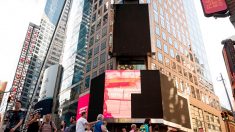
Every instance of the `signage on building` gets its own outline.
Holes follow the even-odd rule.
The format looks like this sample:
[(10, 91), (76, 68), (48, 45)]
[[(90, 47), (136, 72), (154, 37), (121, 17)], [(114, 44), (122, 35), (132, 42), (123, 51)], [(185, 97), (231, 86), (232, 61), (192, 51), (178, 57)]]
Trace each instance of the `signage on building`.
[(131, 118), (131, 94), (134, 93), (141, 93), (140, 78), (140, 71), (138, 70), (107, 70), (106, 72), (105, 79), (105, 83), (104, 102), (104, 113), (103, 113), (106, 118)]
[(213, 16), (215, 14), (222, 14), (226, 12), (227, 10), (227, 5), (225, 0), (201, 0), (202, 8), (203, 6), (204, 15), (207, 17)]
[(90, 94), (86, 94), (81, 96), (78, 98), (78, 103), (77, 114), (76, 118), (77, 120), (81, 117), (81, 113), (84, 112), (88, 113), (86, 112), (88, 112), (88, 107)]

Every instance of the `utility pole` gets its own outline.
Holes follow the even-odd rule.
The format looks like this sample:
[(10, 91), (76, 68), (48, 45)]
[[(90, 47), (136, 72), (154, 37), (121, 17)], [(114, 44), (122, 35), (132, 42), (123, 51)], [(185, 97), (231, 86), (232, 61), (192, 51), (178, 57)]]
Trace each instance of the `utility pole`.
[(228, 99), (231, 111), (233, 113), (233, 117), (235, 121), (235, 117), (233, 109), (230, 98), (229, 97), (229, 96), (225, 83), (224, 79), (221, 73), (220, 74), (220, 80), (217, 81), (222, 81), (224, 86), (225, 91), (227, 96), (227, 100)]

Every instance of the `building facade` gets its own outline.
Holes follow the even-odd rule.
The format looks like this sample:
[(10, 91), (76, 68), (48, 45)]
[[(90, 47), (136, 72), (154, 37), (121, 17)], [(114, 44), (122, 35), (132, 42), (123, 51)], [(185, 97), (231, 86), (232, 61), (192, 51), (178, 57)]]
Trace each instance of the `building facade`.
[[(39, 50), (39, 58), (41, 61), (41, 72), (43, 73), (45, 69), (53, 65), (61, 63), (62, 59), (62, 55), (64, 46), (64, 41), (66, 37), (66, 33), (67, 25), (68, 18), (71, 4), (72, 4), (71, 0), (50, 0), (52, 1), (47, 1), (44, 11), (43, 17), (42, 17), (40, 25), (40, 31), (37, 43)], [(43, 78), (43, 74), (37, 76), (39, 84), (35, 86), (36, 90), (33, 97), (33, 103), (30, 105), (34, 105), (38, 100), (41, 84)]]
[(91, 4), (89, 0), (74, 0), (72, 5), (69, 22), (68, 23), (67, 38), (65, 44), (65, 48), (63, 58), (63, 65), (64, 69), (59, 97), (59, 109), (60, 113), (59, 113), (68, 123), (71, 116), (72, 115), (76, 115), (77, 99), (80, 92), (80, 88), (81, 80), (83, 80), (84, 76), (84, 72), (83, 70), (85, 66), (87, 51), (88, 38), (89, 28), (90, 18)]
[[(195, 132), (202, 128), (206, 131), (220, 131), (225, 130), (220, 116), (220, 110), (219, 99), (215, 96), (210, 78), (208, 66), (202, 39), (199, 28), (196, 12), (194, 6), (193, 1), (171, 0), (166, 1), (160, 0), (148, 0), (146, 1), (140, 1), (140, 3), (149, 3), (149, 10), (151, 35), (152, 51), (155, 51), (155, 54), (148, 58), (149, 62), (146, 68), (149, 70), (159, 70), (164, 74), (171, 78), (174, 78), (176, 86), (178, 89), (178, 93), (189, 98), (191, 115), (192, 128)], [(107, 69), (121, 69), (115, 62), (115, 58), (111, 58), (108, 54), (112, 45), (113, 15), (111, 5), (111, 1), (93, 1), (92, 19), (90, 29), (88, 48), (88, 53), (84, 79), (84, 92), (89, 86), (90, 79), (102, 73)], [(139, 66), (137, 69), (145, 69), (145, 68)], [(117, 3), (119, 2), (115, 1), (113, 2)]]
[(36, 70), (38, 66), (37, 63), (39, 62), (37, 57), (38, 55), (39, 50), (36, 46), (37, 40), (38, 34), (39, 36), (40, 27), (32, 23), (30, 23), (28, 28), (21, 53), (17, 67), (14, 79), (12, 84), (11, 91), (10, 95), (11, 99), (7, 106), (9, 107), (6, 109), (12, 109), (14, 101), (17, 99), (22, 101), (22, 107), (25, 108), (26, 108), (29, 102), (28, 100), (32, 95), (32, 84), (35, 83), (34, 80), (34, 75), (38, 75), (40, 71)]
[[(215, 95), (211, 81), (204, 46), (201, 35), (193, 0), (186, 1), (182, 0), (140, 0), (140, 3), (149, 3), (150, 30), (152, 54), (147, 57), (148, 63), (146, 66), (140, 63), (128, 65), (117, 64), (115, 57), (112, 57), (113, 31), (114, 16), (113, 12), (113, 4), (123, 3), (121, 2), (123, 1), (95, 0), (91, 2), (91, 9), (89, 27), (87, 50), (86, 60), (84, 70), (83, 68), (84, 75), (83, 80), (76, 83), (65, 82), (65, 78), (63, 78), (62, 87), (63, 90), (60, 95), (61, 108), (72, 109), (76, 110), (76, 106), (62, 105), (65, 104), (75, 104), (80, 93), (89, 92), (90, 82), (91, 79), (105, 72), (105, 70), (118, 69), (159, 70), (170, 78), (174, 79), (175, 85), (178, 90), (178, 93), (188, 99), (190, 104), (190, 114), (192, 130), (196, 132), (203, 129), (205, 131), (211, 132), (226, 130), (220, 116), (220, 106), (218, 97)], [(71, 75), (73, 75), (73, 71), (68, 70)], [(67, 83), (69, 84), (69, 86), (63, 87)], [(65, 62), (66, 66), (71, 63)], [(62, 110), (62, 115), (64, 115)]]

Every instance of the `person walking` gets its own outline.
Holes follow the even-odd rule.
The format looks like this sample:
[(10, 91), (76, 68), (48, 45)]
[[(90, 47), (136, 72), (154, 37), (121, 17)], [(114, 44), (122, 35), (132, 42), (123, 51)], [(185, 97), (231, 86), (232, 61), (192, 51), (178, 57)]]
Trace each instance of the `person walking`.
[(69, 127), (67, 128), (66, 128), (65, 132), (76, 132), (76, 117), (74, 116), (73, 115), (70, 119), (70, 123), (71, 123)]
[(66, 123), (63, 119), (61, 122), (61, 132), (66, 132), (64, 131), (68, 128)]
[(101, 114), (100, 113), (97, 117), (97, 123), (96, 123), (94, 128), (94, 132), (107, 132), (106, 126), (104, 124), (103, 119), (104, 121), (104, 116)]
[(152, 119), (149, 118), (145, 119), (145, 120), (143, 125), (141, 125), (140, 130), (140, 132), (152, 132), (151, 120)]
[(52, 121), (51, 120), (51, 116), (52, 115), (49, 114), (45, 115), (45, 121), (41, 124), (40, 129), (39, 127), (40, 132), (57, 132), (57, 129), (54, 122)]
[(30, 118), (27, 124), (27, 128), (28, 126), (27, 132), (38, 132), (39, 128), (41, 124), (39, 120), (40, 118), (40, 114), (36, 113), (32, 115), (31, 120)]
[(93, 125), (97, 122), (96, 121), (92, 122), (89, 123), (86, 119), (86, 112), (82, 112), (81, 115), (81, 117), (77, 120), (76, 127), (76, 132), (85, 132), (85, 128), (89, 125)]
[(131, 131), (129, 132), (135, 132), (136, 130), (136, 124), (132, 124), (131, 127)]
[(4, 132), (20, 132), (20, 128), (23, 122), (24, 118), (24, 113), (25, 112), (21, 111), (21, 105), (22, 105), (21, 101), (17, 100), (15, 104), (15, 108), (16, 109), (7, 111), (6, 118), (8, 120), (7, 123), (6, 128)]

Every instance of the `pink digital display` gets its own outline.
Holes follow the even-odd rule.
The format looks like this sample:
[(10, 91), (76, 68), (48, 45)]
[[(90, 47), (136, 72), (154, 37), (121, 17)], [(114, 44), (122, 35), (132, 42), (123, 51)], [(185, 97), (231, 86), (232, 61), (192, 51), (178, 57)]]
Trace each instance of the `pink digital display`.
[(208, 15), (211, 14), (226, 10), (227, 9), (227, 5), (225, 0), (201, 0), (203, 6), (204, 12), (204, 13)]
[(140, 71), (138, 70), (107, 70), (105, 74), (105, 81), (104, 100), (104, 104), (103, 109), (104, 109), (103, 113), (105, 118), (131, 118), (131, 94), (141, 93), (140, 73)]
[(76, 119), (77, 120), (81, 117), (81, 113), (83, 112), (87, 112), (88, 114), (88, 110), (89, 98), (90, 94), (86, 94), (84, 95), (79, 97), (78, 102), (77, 114)]

